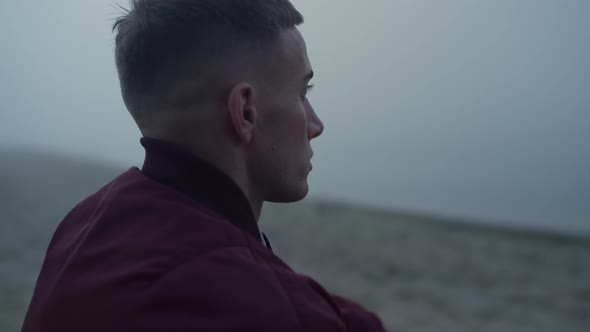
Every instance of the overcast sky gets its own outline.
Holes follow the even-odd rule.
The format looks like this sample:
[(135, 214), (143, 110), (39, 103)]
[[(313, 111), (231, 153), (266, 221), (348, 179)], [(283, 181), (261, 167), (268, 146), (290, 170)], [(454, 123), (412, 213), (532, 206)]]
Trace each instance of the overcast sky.
[[(310, 58), (317, 76), (310, 98), (327, 129), (314, 143), (314, 170), (310, 178), (312, 196), (348, 200), (383, 207), (555, 229), (590, 232), (590, 2), (585, 0), (515, 0), (471, 1), (298, 0), (293, 2), (307, 20), (301, 29), (307, 41)], [(121, 101), (112, 52), (112, 20), (118, 15), (111, 0), (6, 1), (0, 1), (0, 141), (2, 145), (29, 146), (127, 165), (141, 165), (144, 153), (138, 143), (139, 133)]]

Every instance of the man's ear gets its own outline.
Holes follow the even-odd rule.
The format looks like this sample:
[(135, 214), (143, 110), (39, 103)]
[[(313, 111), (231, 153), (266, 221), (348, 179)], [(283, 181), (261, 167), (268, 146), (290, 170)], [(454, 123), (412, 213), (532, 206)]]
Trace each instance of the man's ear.
[(247, 143), (251, 141), (253, 132), (257, 117), (255, 105), (255, 89), (250, 83), (244, 82), (240, 82), (233, 87), (230, 92), (228, 98), (228, 110), (234, 130), (240, 140)]

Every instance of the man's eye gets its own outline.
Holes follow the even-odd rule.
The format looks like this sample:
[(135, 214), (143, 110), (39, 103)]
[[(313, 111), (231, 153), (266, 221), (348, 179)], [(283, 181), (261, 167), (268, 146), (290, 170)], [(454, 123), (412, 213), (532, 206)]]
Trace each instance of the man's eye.
[(306, 96), (309, 91), (311, 91), (314, 87), (314, 85), (312, 84), (308, 84), (310, 85), (307, 85), (303, 93), (303, 96)]

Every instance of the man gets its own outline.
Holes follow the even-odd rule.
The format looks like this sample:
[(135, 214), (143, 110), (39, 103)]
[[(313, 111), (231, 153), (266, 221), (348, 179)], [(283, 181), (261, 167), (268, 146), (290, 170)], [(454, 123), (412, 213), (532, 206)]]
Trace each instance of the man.
[(131, 9), (115, 22), (114, 28), (117, 32), (115, 54), (124, 103), (142, 132), (146, 156), (142, 169), (132, 168), (77, 205), (60, 224), (50, 244), (23, 327), (23, 331), (220, 331), (384, 331), (378, 318), (355, 303), (330, 294), (311, 278), (296, 273), (273, 254), (267, 239), (260, 233), (257, 223), (264, 201), (287, 202), (301, 200), (308, 192), (307, 177), (311, 169), (312, 150), (309, 142), (323, 132), (323, 125), (306, 97), (313, 74), (303, 38), (295, 27), (303, 21), (302, 17), (287, 0), (133, 0)]

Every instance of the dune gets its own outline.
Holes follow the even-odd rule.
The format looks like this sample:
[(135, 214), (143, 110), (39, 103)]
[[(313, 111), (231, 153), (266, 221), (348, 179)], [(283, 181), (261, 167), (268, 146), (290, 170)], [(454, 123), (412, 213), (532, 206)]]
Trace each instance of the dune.
[[(295, 204), (266, 204), (259, 224), (271, 240), (275, 252), (296, 270), (314, 277), (330, 291), (352, 298), (378, 313), (390, 330), (401, 331), (589, 331), (590, 327), (590, 238), (528, 232), (468, 224), (425, 216), (374, 209), (338, 202), (308, 200)], [(0, 312), (0, 331), (18, 331), (27, 308), (46, 248), (55, 227), (72, 206), (127, 168), (34, 151), (20, 151), (0, 149)]]

